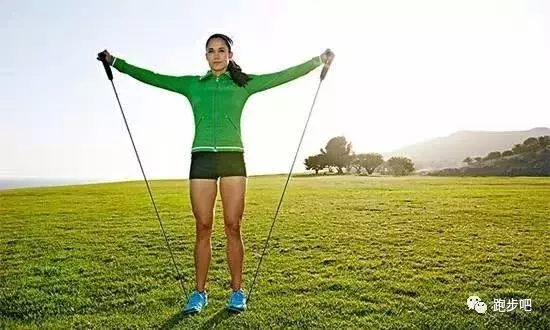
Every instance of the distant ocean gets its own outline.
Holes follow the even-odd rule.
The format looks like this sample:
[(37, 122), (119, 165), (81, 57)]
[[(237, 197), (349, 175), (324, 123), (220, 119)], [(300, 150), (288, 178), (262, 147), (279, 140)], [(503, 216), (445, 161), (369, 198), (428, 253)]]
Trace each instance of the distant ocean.
[(69, 185), (91, 183), (108, 181), (109, 180), (79, 179), (65, 179), (61, 178), (59, 179), (51, 178), (53, 179), (39, 178), (16, 178), (12, 179), (0, 178), (0, 190), (22, 188), (39, 187), (56, 186)]

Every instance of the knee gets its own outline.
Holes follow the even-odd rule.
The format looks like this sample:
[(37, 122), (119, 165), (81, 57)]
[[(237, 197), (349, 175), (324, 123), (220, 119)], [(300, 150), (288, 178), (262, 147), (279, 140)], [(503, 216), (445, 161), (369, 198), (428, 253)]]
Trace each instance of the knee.
[(212, 223), (210, 222), (197, 222), (196, 225), (196, 232), (198, 237), (201, 238), (207, 238), (211, 236), (212, 230)]
[(239, 236), (241, 232), (241, 224), (239, 220), (237, 219), (234, 220), (236, 221), (226, 221), (225, 223), (224, 230), (227, 236)]

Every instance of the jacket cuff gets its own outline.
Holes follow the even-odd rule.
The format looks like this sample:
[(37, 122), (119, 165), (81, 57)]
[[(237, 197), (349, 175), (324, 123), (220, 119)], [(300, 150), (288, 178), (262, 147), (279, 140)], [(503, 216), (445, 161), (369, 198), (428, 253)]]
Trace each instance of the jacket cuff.
[(321, 57), (320, 55), (315, 57), (314, 56), (313, 61), (317, 64), (319, 65), (323, 64), (322, 59), (321, 61)]

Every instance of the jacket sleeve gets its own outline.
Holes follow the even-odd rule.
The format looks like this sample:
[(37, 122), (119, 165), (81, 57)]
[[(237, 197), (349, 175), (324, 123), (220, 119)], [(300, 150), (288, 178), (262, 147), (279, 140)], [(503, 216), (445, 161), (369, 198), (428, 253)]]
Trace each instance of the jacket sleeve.
[(284, 84), (307, 74), (322, 64), (319, 56), (317, 56), (303, 63), (287, 69), (278, 72), (260, 75), (249, 75), (250, 79), (245, 87), (251, 95), (252, 94), (263, 91)]
[(181, 94), (187, 97), (189, 96), (189, 86), (194, 77), (195, 76), (173, 76), (161, 74), (129, 64), (123, 59), (115, 57), (112, 66), (122, 73), (124, 73), (140, 81), (150, 85)]

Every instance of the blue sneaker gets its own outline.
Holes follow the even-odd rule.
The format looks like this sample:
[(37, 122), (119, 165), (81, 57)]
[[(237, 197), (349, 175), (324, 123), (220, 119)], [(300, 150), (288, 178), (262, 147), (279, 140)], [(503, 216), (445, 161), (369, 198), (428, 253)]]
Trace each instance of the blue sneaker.
[(194, 313), (198, 313), (202, 311), (208, 304), (206, 291), (202, 292), (202, 293), (196, 290), (194, 290), (190, 295), (187, 303), (183, 311), (186, 314)]
[(240, 290), (233, 291), (233, 292), (230, 297), (228, 306), (228, 310), (235, 312), (242, 312), (246, 310), (246, 303), (247, 299), (243, 290), (239, 289)]

